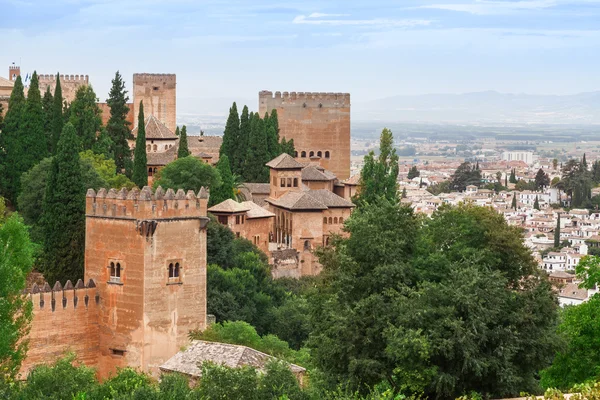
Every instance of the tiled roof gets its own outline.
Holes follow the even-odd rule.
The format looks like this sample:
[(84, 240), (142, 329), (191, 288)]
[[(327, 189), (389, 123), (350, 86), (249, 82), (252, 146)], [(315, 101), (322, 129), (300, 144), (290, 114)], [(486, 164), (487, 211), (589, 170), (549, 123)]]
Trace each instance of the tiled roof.
[(246, 201), (241, 203), (242, 205), (250, 208), (246, 215), (248, 219), (263, 218), (273, 217), (276, 215), (271, 212), (257, 204), (252, 201)]
[(345, 199), (326, 189), (320, 189), (318, 190), (292, 191), (285, 194), (278, 199), (266, 199), (267, 202), (276, 206), (292, 210), (324, 210), (329, 208), (333, 208), (346, 207), (344, 208), (354, 207), (353, 203)]
[[(172, 140), (179, 138), (172, 132), (160, 121), (152, 115), (149, 115), (145, 120), (145, 129), (146, 139), (159, 140), (167, 139)], [(138, 126), (131, 132), (136, 138), (137, 136)]]
[[(160, 370), (166, 372), (179, 372), (194, 377), (201, 377), (201, 363), (208, 361), (233, 368), (237, 368), (245, 366), (251, 366), (264, 373), (267, 362), (276, 358), (245, 346), (195, 340), (186, 349), (177, 353), (162, 365), (160, 366)], [(304, 373), (305, 369), (299, 366), (292, 364), (288, 364), (291, 371), (295, 373)]]
[(361, 176), (359, 172), (358, 174), (356, 174), (343, 181), (343, 183), (350, 185), (358, 185), (360, 181)]
[(0, 87), (14, 87), (14, 82), (8, 79), (1, 77), (0, 78)]
[(304, 165), (295, 160), (293, 157), (286, 153), (283, 153), (265, 165), (269, 167), (275, 169), (300, 169), (304, 167)]
[(588, 295), (588, 291), (585, 289), (581, 289), (577, 283), (567, 283), (559, 292), (559, 297), (563, 297), (581, 300), (587, 299)]
[(336, 179), (336, 176), (332, 173), (322, 168), (315, 166), (311, 165), (302, 169), (302, 173), (301, 177), (302, 181), (330, 181)]
[(320, 189), (318, 190), (310, 190), (309, 195), (318, 200), (329, 208), (348, 207), (354, 207), (353, 203), (343, 198), (329, 190), (325, 189)]
[(209, 212), (216, 213), (242, 213), (250, 210), (249, 206), (243, 203), (239, 203), (232, 199), (228, 199), (208, 209)]
[(163, 152), (147, 152), (147, 166), (163, 166), (175, 160), (177, 155), (178, 143), (176, 145)]
[(213, 164), (217, 162), (219, 158), (220, 149), (222, 142), (222, 136), (197, 136), (187, 135), (188, 142), (188, 146), (190, 151), (193, 156), (201, 158), (209, 158), (205, 156), (208, 155), (212, 157), (210, 161)]

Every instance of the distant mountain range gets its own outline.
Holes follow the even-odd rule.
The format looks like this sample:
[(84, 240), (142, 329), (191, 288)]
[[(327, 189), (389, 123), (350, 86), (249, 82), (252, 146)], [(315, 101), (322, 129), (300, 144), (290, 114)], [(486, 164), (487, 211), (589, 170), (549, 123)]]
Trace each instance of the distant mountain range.
[(380, 121), (465, 124), (592, 124), (600, 124), (600, 91), (582, 93), (571, 95), (545, 95), (507, 94), (493, 91), (458, 94), (399, 95), (366, 102), (352, 101), (352, 117), (354, 121)]

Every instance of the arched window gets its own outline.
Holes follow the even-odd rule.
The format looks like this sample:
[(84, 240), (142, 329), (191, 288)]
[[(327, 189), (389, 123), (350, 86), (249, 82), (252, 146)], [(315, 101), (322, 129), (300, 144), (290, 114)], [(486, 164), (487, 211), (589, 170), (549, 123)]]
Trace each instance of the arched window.
[(155, 143), (153, 146), (153, 150), (156, 151), (157, 151), (158, 147)]
[(287, 178), (287, 187), (292, 187), (292, 178)]
[(168, 273), (169, 281), (179, 281), (180, 275), (180, 264), (181, 263), (178, 262), (174, 263), (170, 263), (168, 267)]
[(151, 150), (151, 146), (149, 143), (146, 147), (147, 151), (150, 151)]
[(121, 271), (121, 267), (120, 263), (110, 262), (110, 275), (109, 282), (120, 282)]
[(340, 217), (339, 219), (339, 223), (342, 224), (343, 222), (343, 217)]
[(325, 246), (328, 246), (329, 244), (329, 237), (328, 235), (325, 239)]
[(298, 187), (298, 178), (294, 178), (293, 181), (293, 187)]
[(323, 217), (323, 223), (326, 224), (327, 224), (327, 217)]
[(306, 251), (310, 251), (311, 249), (311, 245), (309, 240), (306, 240), (304, 243), (304, 250)]
[(153, 172), (153, 170), (151, 166), (149, 169), (148, 167), (148, 176), (152, 176)]
[(338, 223), (338, 218), (336, 217), (334, 217), (333, 223), (336, 224)]
[(280, 181), (280, 187), (285, 187), (286, 180), (285, 178), (281, 178)]
[(301, 158), (305, 158), (306, 156), (306, 151), (302, 151), (301, 154)]
[(332, 217), (329, 217), (328, 223), (331, 224), (333, 223)]
[(313, 158), (311, 157), (314, 157), (314, 151), (310, 151), (309, 156), (309, 157)]
[(330, 153), (329, 151), (325, 151), (325, 158), (328, 159), (330, 158)]
[(318, 157), (322, 157), (322, 152), (320, 151), (318, 151), (317, 154)]

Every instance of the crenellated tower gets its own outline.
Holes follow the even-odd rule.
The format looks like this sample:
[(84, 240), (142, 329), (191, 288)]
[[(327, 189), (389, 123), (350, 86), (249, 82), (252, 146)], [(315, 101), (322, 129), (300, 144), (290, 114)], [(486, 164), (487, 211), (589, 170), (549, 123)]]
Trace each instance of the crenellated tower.
[(9, 80), (11, 81), (15, 81), (18, 76), (20, 76), (20, 66), (18, 66), (13, 63), (13, 64), (9, 66)]
[(280, 131), (279, 135), (287, 140), (294, 139), (297, 160), (304, 163), (318, 163), (324, 168), (330, 170), (341, 180), (347, 179), (350, 175), (350, 93), (296, 92), (282, 92), (261, 91), (259, 95), (259, 113), (262, 118), (266, 112), (271, 113), (273, 109), (277, 110)]
[(140, 100), (143, 101), (145, 118), (152, 114), (163, 123), (174, 133), (176, 129), (176, 74), (170, 74), (134, 73), (133, 78), (134, 120), (137, 125)]

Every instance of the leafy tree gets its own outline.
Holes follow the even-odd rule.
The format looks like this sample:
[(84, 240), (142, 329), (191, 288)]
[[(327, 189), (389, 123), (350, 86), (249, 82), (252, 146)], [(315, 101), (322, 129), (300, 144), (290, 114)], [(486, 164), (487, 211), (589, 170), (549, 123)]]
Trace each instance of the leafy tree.
[(143, 101), (140, 101), (140, 107), (138, 115), (138, 129), (134, 154), (134, 165), (132, 179), (135, 184), (140, 188), (148, 185), (147, 159), (146, 148), (145, 117), (144, 116)]
[(4, 119), (2, 133), (0, 136), (0, 164), (2, 167), (0, 178), (0, 187), (4, 195), (9, 201), (14, 202), (18, 193), (19, 187), (18, 188), (20, 175), (23, 171), (19, 168), (21, 158), (26, 150), (23, 145), (22, 141), (24, 132), (24, 113), (26, 106), (26, 102), (24, 94), (24, 88), (20, 76), (18, 76), (14, 84), (9, 101), (7, 112)]
[(268, 260), (266, 255), (262, 252), (248, 240), (243, 238), (236, 238), (232, 231), (225, 226), (217, 222), (213, 216), (207, 227), (207, 264), (214, 264), (226, 269), (232, 268), (238, 264), (238, 259), (243, 253), (251, 252), (255, 254), (261, 259), (262, 263), (266, 264)]
[(576, 306), (566, 307), (562, 314), (561, 322), (558, 328), (558, 332), (565, 340), (566, 346), (557, 353), (551, 366), (541, 372), (541, 385), (545, 388), (556, 388), (564, 390), (569, 390), (575, 385), (600, 378), (600, 342), (598, 338), (600, 334), (600, 295), (596, 294), (586, 302)]
[(583, 164), (583, 163), (573, 159), (571, 159), (563, 166), (561, 179), (562, 185), (565, 191), (571, 198), (571, 207), (579, 207), (584, 205), (591, 197), (592, 175)]
[(416, 177), (418, 177), (420, 176), (420, 172), (418, 170), (416, 166), (414, 166), (410, 168), (408, 173), (407, 175), (407, 179), (411, 180)]
[(70, 106), (70, 115), (69, 120), (75, 128), (77, 136), (80, 140), (83, 150), (91, 150), (94, 146), (102, 126), (101, 111), (97, 103), (98, 99), (91, 85), (85, 85), (78, 88), (74, 99)]
[(60, 76), (57, 72), (56, 79), (56, 84), (54, 93), (53, 98), (52, 119), (51, 152), (54, 155), (57, 151), (58, 142), (63, 129), (64, 124), (63, 103), (62, 91), (60, 81)]
[[(29, 330), (29, 326), (32, 316), (32, 309), (31, 302), (21, 294), (26, 286), (26, 277), (32, 268), (34, 247), (29, 237), (28, 231), (21, 217), (15, 213), (6, 219), (1, 211), (0, 219), (0, 333), (0, 382), (15, 378), (19, 371), (20, 365), (26, 354), (28, 342), (24, 340)], [(0, 196), (0, 209), (4, 208), (4, 201)]]
[(398, 157), (393, 145), (393, 135), (390, 129), (384, 128), (380, 136), (380, 153), (378, 159), (372, 150), (364, 159), (364, 166), (361, 172), (361, 176), (360, 181), (361, 189), (354, 201), (359, 207), (373, 203), (383, 198), (394, 202), (398, 202), (398, 184), (397, 179), (399, 171), (398, 162)]
[(182, 130), (181, 128), (180, 135), (179, 144), (177, 157), (179, 158), (183, 158), (187, 157), (191, 154), (188, 147), (187, 130), (186, 125), (183, 125)]
[(46, 280), (50, 282), (57, 280), (64, 282), (68, 279), (75, 281), (83, 276), (83, 266), (85, 234), (85, 189), (80, 164), (80, 159), (77, 149), (78, 140), (76, 136), (75, 129), (71, 123), (67, 123), (64, 128), (59, 140), (56, 154), (53, 158), (51, 168), (46, 186), (46, 193), (44, 197), (42, 223), (44, 234), (44, 251), (43, 270)]
[(229, 110), (229, 114), (224, 131), (222, 144), (220, 150), (220, 157), (227, 156), (231, 164), (230, 167), (232, 171), (238, 172), (238, 168), (233, 167), (240, 164), (240, 157), (242, 156), (238, 151), (238, 144), (240, 133), (240, 118), (238, 112), (236, 103), (234, 102)]
[(557, 222), (556, 226), (554, 230), (554, 247), (556, 248), (560, 248), (560, 213), (558, 213), (557, 216)]
[(411, 209), (388, 202), (357, 209), (346, 223), (349, 237), (319, 252), (324, 269), (316, 296), (311, 296), (311, 335), (309, 341), (312, 359), (333, 383), (344, 382), (360, 391), (386, 380), (395, 393), (413, 394), (420, 393), (425, 397), (453, 398), (472, 391), (480, 392), (484, 397), (517, 395), (522, 390), (533, 392), (538, 388), (537, 371), (549, 364), (557, 343), (554, 328), (558, 309), (551, 285), (539, 272), (529, 250), (523, 245), (519, 229), (508, 225), (500, 214), (491, 209), (466, 205), (439, 208), (430, 220), (417, 218)]
[(246, 156), (251, 134), (251, 120), (249, 116), (248, 108), (245, 104), (240, 117), (240, 124), (238, 140), (235, 150), (237, 155), (234, 160), (234, 164), (232, 170), (233, 174), (244, 176), (244, 170), (246, 163)]
[(588, 257), (583, 257), (577, 265), (575, 270), (578, 278), (583, 282), (581, 286), (587, 289), (593, 289), (597, 287), (600, 283), (600, 257), (596, 256), (586, 256)]
[(129, 147), (128, 140), (133, 139), (130, 129), (130, 122), (126, 120), (129, 110), (127, 103), (129, 98), (125, 89), (125, 84), (118, 70), (113, 80), (107, 101), (110, 111), (110, 116), (106, 128), (108, 136), (111, 139), (113, 146), (110, 152), (114, 155), (114, 159), (119, 172), (127, 171), (131, 166), (131, 151)]
[(220, 203), (228, 199), (235, 199), (234, 188), (234, 178), (231, 172), (230, 167), (230, 163), (227, 155), (220, 156), (220, 158), (216, 166), (217, 169), (221, 178), (221, 185), (212, 190), (210, 196), (210, 202), (212, 205)]
[(533, 207), (535, 208), (533, 209), (540, 210), (539, 199), (538, 201), (538, 196), (536, 195)]
[(114, 143), (111, 139), (104, 127), (101, 127), (99, 136), (94, 145), (92, 149), (94, 153), (104, 155), (108, 159), (114, 159), (114, 155), (113, 151), (114, 147)]
[(437, 196), (441, 193), (450, 193), (451, 191), (450, 186), (451, 182), (449, 181), (444, 181), (437, 184), (429, 185), (426, 190), (431, 193)]
[(548, 175), (544, 172), (542, 168), (540, 168), (537, 173), (535, 179), (536, 190), (541, 190), (545, 187), (549, 186), (550, 184), (550, 180)]
[(516, 184), (517, 182), (516, 173), (515, 169), (511, 169), (510, 177), (508, 182)]
[(265, 164), (271, 160), (268, 148), (268, 142), (266, 130), (264, 122), (256, 112), (251, 121), (251, 130), (244, 169), (242, 172), (243, 176), (247, 182), (255, 182), (257, 183), (269, 181), (269, 170)]
[(161, 186), (166, 189), (170, 188), (176, 191), (179, 189), (188, 190), (192, 190), (197, 193), (201, 187), (214, 188), (218, 187), (221, 183), (221, 179), (217, 170), (210, 165), (192, 156), (179, 158), (168, 164), (158, 172), (153, 187)]
[(450, 186), (453, 190), (461, 192), (465, 191), (467, 186), (472, 185), (479, 187), (481, 183), (481, 172), (478, 165), (472, 165), (468, 162), (464, 162), (458, 167), (452, 176)]
[(534, 191), (537, 189), (536, 182), (534, 181), (526, 181), (523, 179), (519, 179), (515, 186), (515, 190), (522, 191), (527, 190)]
[(553, 169), (556, 170), (558, 166), (558, 161), (555, 157), (552, 161)]

